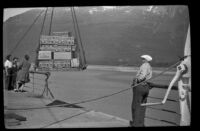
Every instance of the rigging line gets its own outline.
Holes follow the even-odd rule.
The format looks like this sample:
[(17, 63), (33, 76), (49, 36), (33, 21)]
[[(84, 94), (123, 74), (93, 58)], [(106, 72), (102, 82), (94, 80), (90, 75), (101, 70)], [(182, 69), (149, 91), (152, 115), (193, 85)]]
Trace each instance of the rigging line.
[(52, 123), (42, 127), (40, 128), (45, 128), (50, 126), (53, 125), (57, 124), (58, 123), (63, 121), (68, 120), (77, 116), (79, 116), (83, 114), (87, 113), (94, 110), (90, 109), (82, 108), (82, 109), (84, 112), (79, 113), (65, 118), (61, 120), (53, 122)]
[(40, 36), (41, 36), (44, 29), (44, 24), (46, 19), (48, 8), (47, 6), (45, 13), (44, 20), (43, 18), (42, 28), (40, 32)]
[(49, 35), (51, 35), (52, 25), (53, 15), (54, 11), (54, 7), (52, 7), (51, 19), (50, 24)]
[(41, 36), (44, 29), (44, 24), (45, 22), (48, 9), (48, 8), (47, 6), (44, 17), (42, 24), (42, 27), (40, 32), (38, 45), (36, 49), (35, 63), (36, 67), (38, 67), (37, 59), (38, 53), (40, 46), (39, 48), (40, 44), (40, 36)]
[(45, 128), (50, 126), (53, 125), (57, 124), (58, 123), (72, 118), (86, 113), (92, 110), (85, 110), (85, 111), (71, 116), (63, 119), (61, 120), (59, 120), (49, 124), (42, 127), (40, 128)]
[(14, 50), (11, 50), (10, 54), (12, 54), (15, 49), (16, 51), (16, 49), (20, 43), (25, 37), (33, 26), (38, 19), (44, 11), (43, 9), (35, 19), (31, 25), (30, 27), (29, 25), (29, 27), (25, 33), (24, 34), (22, 38), (21, 36), (21, 38), (17, 43), (13, 49)]
[(72, 15), (73, 25), (75, 33), (75, 37), (78, 38), (78, 37), (75, 24), (73, 10), (72, 12), (72, 8), (71, 6), (71, 11)]
[[(158, 99), (163, 100), (163, 98), (154, 97), (152, 96), (148, 96), (148, 98), (153, 99)], [(178, 100), (174, 100), (169, 98), (167, 98), (167, 101), (176, 102), (180, 102)]]
[[(35, 80), (38, 80), (43, 82), (44, 80), (45, 82), (45, 79), (41, 79), (41, 78), (34, 77)], [(28, 77), (33, 79), (33, 77), (32, 76)], [(50, 81), (49, 80), (49, 82), (50, 82)]]
[(157, 110), (166, 112), (173, 113), (180, 116), (181, 114), (171, 110), (165, 109), (160, 108), (162, 109), (158, 108), (156, 108), (148, 106), (147, 108), (154, 109), (152, 110)]
[(34, 84), (33, 83), (36, 85), (45, 86), (45, 84), (38, 83), (30, 82), (28, 83), (32, 84), (30, 83)]
[[(104, 96), (91, 99), (85, 100), (82, 101), (69, 104), (63, 104), (51, 106), (46, 107), (48, 106), (39, 107), (27, 108), (20, 108), (22, 109), (18, 108), (20, 109), (12, 108), (4, 108), (7, 110), (23, 110), (38, 109), (48, 108), (59, 107), (64, 106), (69, 105), (67, 106), (77, 104), (82, 104), (88, 102), (94, 101), (108, 97), (118, 94), (125, 91), (133, 88), (137, 86), (142, 84), (143, 83), (156, 78), (157, 77), (158, 77), (162, 74), (171, 69), (175, 67), (174, 66), (178, 65), (182, 60), (179, 60), (179, 61), (169, 67), (154, 77), (150, 78), (152, 79), (146, 80), (137, 84), (132, 87), (127, 88), (117, 92), (110, 94)], [(187, 58), (186, 56), (185, 58)]]
[[(34, 90), (38, 90), (43, 91), (43, 89), (37, 88), (36, 87), (38, 86), (35, 86)], [(33, 88), (27, 85), (25, 85), (24, 87), (32, 89)]]
[[(77, 46), (80, 53), (80, 48), (78, 42), (79, 44), (78, 38), (78, 34), (76, 28), (75, 22), (74, 18), (75, 20), (74, 15), (72, 8), (74, 7), (69, 8), (71, 9), (72, 18), (73, 22), (74, 32), (75, 30), (75, 35), (76, 39), (74, 40), (78, 40), (75, 42), (77, 42)], [(82, 56), (79, 52), (79, 56), (82, 61), (82, 57)], [(82, 62), (81, 60), (79, 67), (80, 66), (82, 66)]]
[(155, 118), (147, 116), (145, 118), (154, 120), (164, 122), (178, 126), (181, 126), (177, 124), (178, 123), (168, 121), (166, 120), (162, 120)]
[(75, 11), (75, 9), (73, 7), (75, 18), (75, 19), (77, 26), (79, 36), (81, 43), (82, 50), (83, 52), (84, 64), (86, 64), (85, 50), (84, 49), (81, 36), (80, 30), (77, 19)]
[(78, 23), (77, 19), (76, 14), (73, 6), (72, 9), (74, 14), (75, 20), (77, 27), (79, 37), (81, 46), (83, 52), (84, 64), (86, 64), (86, 61), (85, 54), (82, 42), (80, 31), (78, 24)]
[(38, 45), (36, 49), (36, 55), (37, 53), (35, 60), (35, 64), (38, 68), (37, 58), (39, 49), (40, 40), (40, 37), (42, 34), (44, 28), (44, 24), (45, 22), (48, 9), (48, 8), (47, 6), (45, 13), (44, 19), (43, 20), (42, 27), (40, 33)]

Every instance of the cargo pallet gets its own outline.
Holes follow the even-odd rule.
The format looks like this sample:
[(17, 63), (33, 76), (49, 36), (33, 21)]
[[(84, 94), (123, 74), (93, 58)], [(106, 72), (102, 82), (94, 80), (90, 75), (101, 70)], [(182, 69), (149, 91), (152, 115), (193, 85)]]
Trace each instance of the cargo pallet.
[(58, 32), (60, 33), (54, 32), (53, 35), (41, 35), (40, 39), (40, 43), (39, 48), (37, 55), (37, 69), (41, 71), (64, 71), (77, 70), (81, 70), (80, 57), (79, 58), (80, 53), (78, 48), (79, 48), (75, 38), (72, 36), (70, 32)]

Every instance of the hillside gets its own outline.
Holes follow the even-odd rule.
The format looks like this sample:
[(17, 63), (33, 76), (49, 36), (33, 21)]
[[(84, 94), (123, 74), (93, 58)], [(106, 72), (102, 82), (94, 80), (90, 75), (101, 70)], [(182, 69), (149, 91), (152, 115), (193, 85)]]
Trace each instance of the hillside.
[[(140, 62), (139, 56), (143, 54), (150, 54), (154, 59), (153, 66), (168, 66), (177, 60), (178, 56), (183, 56), (183, 51), (186, 33), (189, 22), (188, 10), (185, 6), (163, 7), (126, 7), (103, 11), (100, 7), (83, 7), (76, 9), (77, 18), (79, 23), (83, 45), (85, 50), (87, 63), (90, 64), (113, 65), (125, 65), (127, 66), (138, 65)], [(24, 13), (8, 19), (3, 26), (3, 56), (4, 56), (13, 49), (16, 44), (41, 10), (35, 9)], [(21, 57), (26, 53), (30, 54), (32, 62), (35, 58), (35, 51), (39, 41), (39, 34), (41, 29), (44, 12), (43, 14), (13, 53), (13, 56)], [(52, 31), (70, 31), (74, 34), (71, 12), (66, 8), (55, 8), (53, 20)], [(43, 34), (48, 34), (49, 28), (51, 8), (48, 12)]]

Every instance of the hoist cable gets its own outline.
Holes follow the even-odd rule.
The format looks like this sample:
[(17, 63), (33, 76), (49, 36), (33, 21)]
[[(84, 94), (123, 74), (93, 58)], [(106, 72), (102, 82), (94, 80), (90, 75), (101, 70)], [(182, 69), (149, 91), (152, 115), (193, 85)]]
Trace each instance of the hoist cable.
[(42, 26), (40, 33), (39, 39), (38, 46), (36, 49), (36, 56), (35, 60), (35, 64), (38, 68), (37, 58), (39, 49), (40, 42), (40, 38), (43, 32), (44, 28), (44, 24), (45, 22), (48, 9), (48, 8), (47, 6), (45, 13), (43, 21)]
[[(48, 106), (39, 107), (25, 108), (17, 108), (19, 109), (13, 108), (4, 108), (7, 110), (24, 110), (39, 109), (47, 108), (60, 107), (64, 106), (68, 105), (66, 106), (72, 105), (81, 104), (94, 101), (102, 99), (108, 97), (118, 94), (127, 90), (129, 90), (137, 86), (142, 84), (143, 83), (154, 79), (165, 73), (165, 72), (170, 70), (179, 64), (182, 60), (179, 60), (179, 61), (167, 68), (163, 71), (157, 75), (153, 77), (148, 80), (146, 80), (137, 84), (136, 84), (133, 86), (119, 91), (114, 93), (110, 94), (104, 96), (91, 99), (85, 100), (82, 101), (69, 104), (63, 104), (51, 106), (46, 107)], [(188, 57), (183, 56), (186, 58)]]
[(42, 127), (39, 128), (45, 128), (56, 124), (60, 122), (62, 122), (69, 119), (73, 118), (77, 116), (79, 116), (83, 114), (87, 113), (92, 110), (86, 110), (86, 111), (73, 115), (68, 117), (61, 120), (56, 121)]
[(72, 18), (73, 22), (73, 25), (75, 33), (75, 37), (78, 38), (78, 34), (77, 34), (75, 22), (74, 17), (73, 10), (72, 12), (72, 7), (70, 8), (71, 10)]
[(13, 49), (14, 50), (10, 50), (12, 51), (8, 54), (12, 54), (13, 52), (14, 51), (15, 51), (17, 47), (18, 47), (20, 43), (25, 37), (33, 26), (38, 19), (44, 11), (43, 9), (34, 20), (32, 24), (31, 24), (27, 30), (21, 38), (17, 43)]
[[(73, 27), (74, 27), (74, 31), (75, 31), (75, 39), (74, 40), (75, 40), (75, 42), (77, 42), (76, 44), (77, 44), (78, 51), (80, 52), (80, 49), (77, 38), (78, 38), (77, 30), (76, 30), (75, 20), (74, 20), (74, 15), (72, 11), (72, 7), (70, 8), (71, 9), (72, 19), (73, 20)], [(82, 58), (81, 55), (80, 56)], [(81, 63), (81, 64), (83, 64)], [(77, 40), (77, 41), (76, 41)]]
[(168, 121), (166, 120), (159, 119), (147, 116), (145, 118), (154, 120), (163, 122), (171, 124), (177, 126), (181, 126), (177, 124), (178, 123)]
[(50, 23), (49, 36), (51, 35), (52, 25), (53, 15), (54, 11), (54, 7), (52, 7), (51, 19)]
[(77, 26), (79, 37), (80, 39), (80, 43), (82, 48), (84, 61), (84, 66), (86, 64), (85, 51), (83, 45), (81, 36), (80, 31), (80, 30), (77, 19), (74, 7), (73, 9), (73, 13), (74, 12), (75, 19)]
[(46, 19), (48, 8), (47, 6), (45, 13), (44, 19), (43, 20), (42, 27), (40, 33), (40, 37), (42, 35), (44, 28), (44, 24)]
[(74, 13), (75, 23), (77, 27), (77, 31), (79, 36), (81, 48), (82, 49), (82, 53), (84, 62), (84, 67), (86, 63), (86, 61), (85, 54), (82, 42), (80, 31), (77, 19), (76, 14), (74, 8), (75, 7), (72, 7), (73, 15)]
[[(78, 39), (78, 35), (76, 27), (75, 22), (74, 14), (72, 8), (74, 7), (69, 8), (71, 9), (72, 18), (73, 22), (73, 25), (75, 33), (75, 40), (77, 40), (76, 43), (77, 41), (77, 46), (78, 50), (80, 53), (80, 48)], [(82, 55), (79, 53), (79, 56), (81, 60), (82, 60)], [(82, 61), (81, 61), (79, 65), (79, 67), (82, 66)]]

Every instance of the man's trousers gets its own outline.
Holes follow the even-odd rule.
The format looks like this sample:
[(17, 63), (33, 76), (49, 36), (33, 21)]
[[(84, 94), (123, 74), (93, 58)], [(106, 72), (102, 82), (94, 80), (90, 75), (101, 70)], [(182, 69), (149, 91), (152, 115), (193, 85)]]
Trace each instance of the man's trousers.
[(146, 103), (147, 102), (147, 98), (149, 93), (149, 87), (147, 83), (145, 82), (135, 87), (133, 87), (132, 91), (133, 91), (132, 108), (132, 119), (131, 126), (140, 127), (144, 126), (144, 121), (146, 108), (145, 106), (141, 106), (142, 103)]

